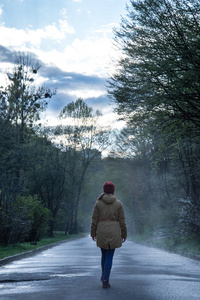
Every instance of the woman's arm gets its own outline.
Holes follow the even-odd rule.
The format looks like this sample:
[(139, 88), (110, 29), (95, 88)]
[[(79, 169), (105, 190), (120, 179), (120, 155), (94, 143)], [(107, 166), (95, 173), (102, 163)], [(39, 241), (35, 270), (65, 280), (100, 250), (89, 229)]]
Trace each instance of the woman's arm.
[(119, 211), (119, 222), (121, 230), (122, 242), (122, 243), (125, 242), (125, 241), (127, 237), (127, 229), (125, 219), (125, 215), (124, 210), (122, 204), (121, 205)]
[(97, 202), (96, 205), (95, 204), (94, 209), (92, 215), (91, 230), (91, 236), (94, 241), (96, 241), (96, 237), (97, 227), (99, 217), (98, 216), (98, 211)]

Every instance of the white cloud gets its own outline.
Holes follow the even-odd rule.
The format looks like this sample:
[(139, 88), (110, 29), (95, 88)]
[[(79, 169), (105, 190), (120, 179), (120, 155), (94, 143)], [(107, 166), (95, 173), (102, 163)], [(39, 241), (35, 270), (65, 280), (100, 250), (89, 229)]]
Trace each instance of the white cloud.
[(1, 44), (3, 46), (8, 47), (12, 47), (14, 48), (23, 47), (24, 43), (29, 40), (31, 39), (31, 36), (28, 40), (28, 37), (26, 31), (22, 30), (18, 30), (14, 28), (6, 28), (4, 25), (0, 26)]
[(112, 40), (105, 36), (100, 37), (96, 36), (94, 37), (87, 37), (83, 39), (76, 38), (71, 44), (66, 46), (62, 52), (55, 48), (50, 51), (43, 51), (40, 49), (32, 49), (44, 63), (48, 64), (52, 64), (64, 71), (80, 73), (87, 75), (96, 75), (99, 77), (107, 77), (108, 73), (112, 72), (111, 68), (112, 66), (111, 61), (111, 57), (113, 58), (119, 55), (113, 48)]
[(0, 15), (2, 15), (3, 11), (1, 7), (0, 10)]
[(62, 8), (60, 12), (63, 19), (61, 19), (58, 21), (60, 30), (65, 33), (73, 33), (75, 32), (73, 27), (70, 25), (69, 24), (67, 20), (68, 16), (67, 18), (67, 13), (66, 8)]
[[(93, 74), (102, 77), (108, 76), (107, 71), (109, 65), (110, 57), (114, 57), (116, 54), (113, 48), (111, 39), (109, 38), (113, 24), (108, 24), (99, 28), (99, 30), (95, 32), (93, 36), (87, 36), (82, 39), (76, 37), (71, 44), (67, 44), (69, 39), (66, 38), (68, 34), (72, 34), (75, 32), (73, 27), (68, 23), (66, 7), (60, 10), (60, 19), (56, 22), (48, 25), (43, 28), (34, 29), (30, 27), (25, 29), (7, 28), (4, 24), (0, 25), (1, 45), (19, 51), (29, 51), (35, 53), (44, 63), (53, 64), (64, 71), (81, 73), (87, 75)], [(41, 47), (43, 40), (48, 46), (53, 40), (54, 46), (51, 51), (47, 51), (47, 47), (42, 49)]]
[(57, 41), (55, 42), (59, 42), (66, 39), (66, 34), (70, 34), (74, 33), (74, 30), (72, 26), (68, 24), (66, 17), (63, 19), (58, 20), (58, 23), (53, 23), (43, 28), (36, 29), (36, 30), (29, 28), (27, 28), (23, 30), (22, 29), (10, 28), (6, 27), (3, 25), (0, 26), (1, 44), (2, 45), (6, 47), (11, 47), (15, 49), (16, 50), (24, 50), (27, 46), (27, 48), (31, 46), (32, 44), (32, 48), (39, 48), (43, 39), (47, 39)]
[(84, 98), (99, 97), (103, 95), (105, 95), (105, 90), (96, 90), (85, 88), (86, 89), (76, 90), (67, 90), (67, 94), (71, 95), (72, 96), (76, 96), (78, 98)]
[(83, 40), (79, 39), (75, 39), (73, 43), (65, 48), (65, 53), (66, 61), (69, 65), (73, 65), (76, 69), (79, 68), (79, 72), (86, 74), (97, 74), (100, 76), (105, 76), (105, 69), (108, 63), (108, 59), (112, 52), (112, 44), (110, 39), (106, 37), (98, 38), (91, 38), (87, 37), (87, 38)]
[(52, 64), (52, 63), (62, 70), (70, 72), (74, 72), (81, 73), (87, 75), (98, 75), (99, 77), (103, 77), (107, 76), (107, 70), (110, 57), (113, 53), (112, 43), (110, 39), (105, 37), (99, 38), (98, 37), (92, 38), (88, 37), (85, 39), (80, 39), (76, 38), (70, 45), (66, 46), (64, 51), (62, 52), (55, 48), (50, 51), (43, 51), (40, 49), (31, 49), (31, 51), (34, 51), (43, 62), (47, 64)]
[(73, 27), (68, 24), (67, 20), (59, 20), (59, 27), (61, 31), (61, 32), (66, 33), (73, 33), (75, 32)]
[(82, 0), (71, 0), (74, 2), (82, 2)]

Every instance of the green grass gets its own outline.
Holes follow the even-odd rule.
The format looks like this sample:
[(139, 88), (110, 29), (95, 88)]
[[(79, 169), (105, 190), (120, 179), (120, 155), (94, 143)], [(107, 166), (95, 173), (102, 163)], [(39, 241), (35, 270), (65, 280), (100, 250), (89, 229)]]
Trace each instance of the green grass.
[(146, 245), (151, 246), (165, 250), (182, 255), (189, 255), (200, 256), (200, 239), (191, 236), (179, 237), (170, 236), (162, 237), (157, 237), (152, 235), (144, 234), (145, 235), (141, 235), (135, 236), (131, 239), (137, 243), (145, 244)]
[(37, 242), (37, 245), (30, 245), (30, 243), (28, 242), (23, 243), (19, 243), (11, 245), (4, 247), (5, 246), (0, 246), (0, 259), (19, 254), (25, 252), (42, 247), (48, 245), (62, 241), (64, 241), (74, 237), (83, 236), (83, 234), (77, 235), (66, 235), (58, 233), (56, 233), (53, 238), (44, 238)]

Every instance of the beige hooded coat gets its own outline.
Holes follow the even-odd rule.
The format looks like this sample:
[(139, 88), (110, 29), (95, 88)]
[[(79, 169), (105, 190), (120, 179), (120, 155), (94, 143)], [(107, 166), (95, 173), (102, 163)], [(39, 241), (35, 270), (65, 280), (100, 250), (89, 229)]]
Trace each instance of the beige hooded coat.
[(120, 201), (112, 194), (107, 194), (103, 193), (98, 199), (94, 207), (92, 216), (91, 231), (91, 236), (92, 238), (96, 237), (97, 241), (97, 246), (104, 249), (113, 249), (118, 248), (122, 246), (122, 238), (126, 240), (127, 234), (127, 230), (125, 220), (125, 216), (123, 207)]

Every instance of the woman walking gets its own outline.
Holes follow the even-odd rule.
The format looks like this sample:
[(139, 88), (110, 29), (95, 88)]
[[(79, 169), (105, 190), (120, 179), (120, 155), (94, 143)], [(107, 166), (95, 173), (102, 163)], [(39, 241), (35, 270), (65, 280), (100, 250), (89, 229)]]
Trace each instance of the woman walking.
[(104, 183), (103, 188), (103, 192), (98, 198), (94, 207), (92, 216), (91, 231), (91, 236), (93, 240), (97, 242), (97, 246), (101, 248), (101, 259), (102, 275), (101, 279), (103, 288), (110, 288), (109, 278), (112, 266), (112, 262), (115, 249), (121, 247), (123, 242), (125, 242), (127, 235), (127, 230), (125, 220), (125, 216), (123, 207), (121, 203), (114, 195), (115, 187), (113, 183), (108, 181)]

